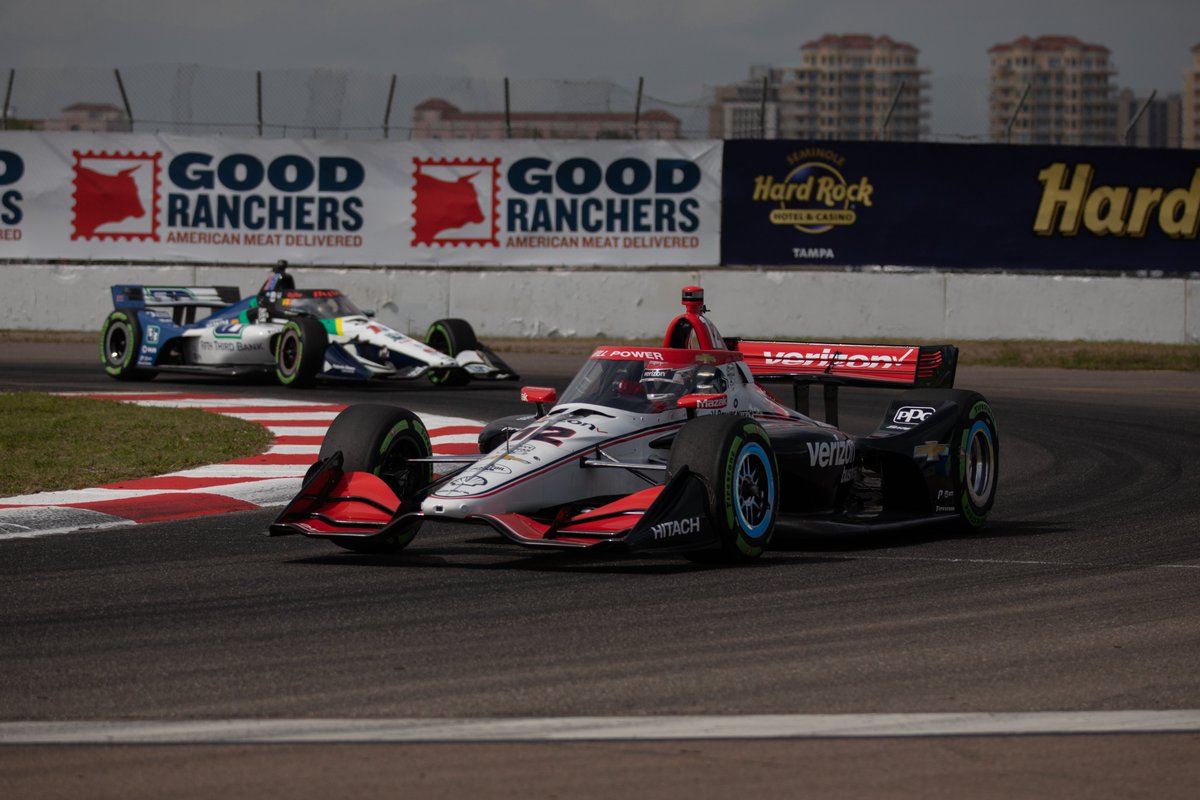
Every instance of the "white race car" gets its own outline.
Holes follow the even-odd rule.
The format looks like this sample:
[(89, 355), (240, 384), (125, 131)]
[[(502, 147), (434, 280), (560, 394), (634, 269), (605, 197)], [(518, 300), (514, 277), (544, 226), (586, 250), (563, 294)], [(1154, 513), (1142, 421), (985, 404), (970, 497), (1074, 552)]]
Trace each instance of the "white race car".
[[(273, 373), (282, 385), (309, 386), (319, 379), (411, 379), (425, 375), (435, 384), (451, 386), (467, 384), (470, 380), (515, 380), (519, 377), (498, 355), (477, 340), (470, 324), (463, 319), (441, 319), (430, 325), (424, 343), (376, 321), (336, 289), (296, 289), (285, 265), (278, 266), (256, 296), (240, 300), (237, 287), (198, 287), (122, 285), (112, 286), (114, 308), (103, 324), (100, 339), (101, 360), (106, 373), (120, 380), (150, 379), (158, 372), (202, 373), (232, 377)], [(197, 309), (209, 312), (197, 320)]]
[[(678, 551), (738, 561), (758, 557), (769, 544), (777, 519), (833, 530), (893, 530), (941, 521), (970, 532), (982, 526), (994, 502), (999, 468), (999, 439), (990, 405), (976, 392), (954, 388), (956, 347), (804, 343), (723, 338), (706, 315), (701, 287), (686, 287), (683, 293), (685, 312), (670, 322), (661, 346), (603, 346), (596, 349), (560, 398), (553, 388), (525, 387), (522, 398), (537, 405), (537, 413), (493, 419), (480, 433), (480, 454), (432, 456), (427, 431), (419, 416), (403, 408), (373, 404), (351, 405), (334, 420), (301, 490), (269, 528), (272, 535), (302, 534), (360, 552), (390, 552), (407, 546), (423, 523), (447, 520), (488, 525), (516, 543), (531, 547), (576, 548), (618, 547), (633, 551)], [(876, 431), (855, 437), (836, 427), (837, 390), (840, 385), (908, 389), (891, 397)], [(814, 384), (824, 388), (826, 422), (808, 417), (807, 390)], [(761, 387), (761, 381), (792, 383), (796, 408), (787, 407)]]

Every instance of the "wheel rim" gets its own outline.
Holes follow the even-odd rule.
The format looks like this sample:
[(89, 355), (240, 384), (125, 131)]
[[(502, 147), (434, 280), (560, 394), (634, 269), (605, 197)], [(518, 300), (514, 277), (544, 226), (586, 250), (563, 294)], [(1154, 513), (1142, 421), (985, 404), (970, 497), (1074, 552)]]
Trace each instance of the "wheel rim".
[(300, 343), (297, 336), (290, 329), (281, 337), (278, 362), (281, 373), (286, 376), (290, 376), (295, 373), (299, 359)]
[(992, 439), (986, 425), (981, 421), (975, 424), (969, 434), (966, 457), (966, 487), (971, 503), (977, 507), (984, 507), (989, 500), (994, 489), (995, 475), (995, 452)]
[(406, 437), (398, 437), (391, 448), (384, 455), (377, 474), (391, 484), (399, 497), (403, 499), (410, 496), (424, 485), (424, 464), (411, 465), (410, 459), (423, 456), (418, 443)]
[(122, 321), (111, 324), (105, 337), (105, 354), (109, 365), (119, 367), (125, 363), (130, 353), (130, 339), (128, 327)]
[(774, 487), (769, 460), (764, 450), (758, 444), (750, 444), (739, 453), (734, 472), (734, 508), (742, 529), (749, 538), (757, 538), (763, 536), (770, 526), (774, 501)]

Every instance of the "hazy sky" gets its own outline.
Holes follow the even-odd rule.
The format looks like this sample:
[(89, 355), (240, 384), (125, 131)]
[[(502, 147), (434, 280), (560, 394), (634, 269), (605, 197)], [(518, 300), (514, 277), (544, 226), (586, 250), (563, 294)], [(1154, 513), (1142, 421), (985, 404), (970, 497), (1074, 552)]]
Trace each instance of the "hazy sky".
[(1183, 73), (1192, 63), (1190, 48), (1200, 42), (1200, 0), (732, 0), (266, 0), (0, 0), (0, 69), (91, 65), (105, 68), (184, 63), (254, 69), (290, 67), (336, 67), (388, 74), (521, 79), (607, 79), (632, 88), (643, 75), (647, 95), (680, 102), (700, 97), (703, 87), (745, 79), (752, 64), (790, 65), (799, 62), (799, 45), (827, 33), (886, 34), (918, 47), (921, 65), (931, 71), (931, 130), (938, 135), (978, 135), (986, 128), (988, 47), (1024, 35), (1067, 34), (1109, 47), (1119, 86), (1164, 94), (1182, 91)]

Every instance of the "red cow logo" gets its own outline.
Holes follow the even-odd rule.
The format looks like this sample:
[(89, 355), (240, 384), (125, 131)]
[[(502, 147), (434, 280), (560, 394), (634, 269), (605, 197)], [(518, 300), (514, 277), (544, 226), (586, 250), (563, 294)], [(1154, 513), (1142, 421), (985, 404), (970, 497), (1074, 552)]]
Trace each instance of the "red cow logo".
[[(72, 239), (157, 239), (158, 155), (135, 154), (75, 153), (74, 205), (74, 228)], [(146, 200), (151, 208), (148, 215)]]
[[(497, 169), (499, 161), (450, 159), (432, 160), (415, 159), (413, 245), (497, 245)], [(471, 172), (460, 174), (461, 168), (474, 168)], [(446, 231), (457, 231), (447, 235)]]

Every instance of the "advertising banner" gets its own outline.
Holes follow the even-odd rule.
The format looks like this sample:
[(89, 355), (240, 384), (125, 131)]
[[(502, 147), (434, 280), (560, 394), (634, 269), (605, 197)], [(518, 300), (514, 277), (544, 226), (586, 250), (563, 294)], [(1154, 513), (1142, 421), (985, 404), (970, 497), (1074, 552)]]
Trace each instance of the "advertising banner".
[(1107, 270), (1181, 272), (1200, 271), (1200, 152), (1194, 150), (899, 143), (741, 140), (727, 142), (724, 161), (722, 263), (733, 265), (888, 265), (921, 267), (1030, 269), (1060, 272)]
[(0, 259), (42, 259), (273, 263), (459, 266), (550, 265), (714, 265), (719, 258), (721, 142), (711, 141), (561, 141), (367, 142), (201, 138), (151, 134), (0, 133)]

